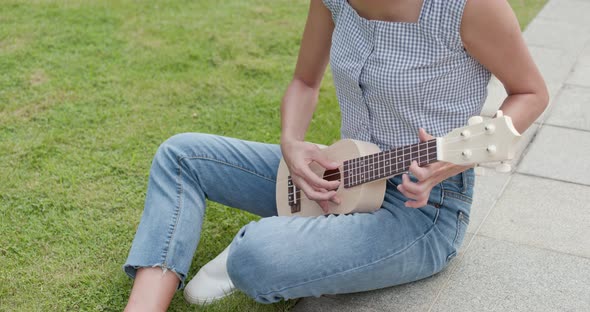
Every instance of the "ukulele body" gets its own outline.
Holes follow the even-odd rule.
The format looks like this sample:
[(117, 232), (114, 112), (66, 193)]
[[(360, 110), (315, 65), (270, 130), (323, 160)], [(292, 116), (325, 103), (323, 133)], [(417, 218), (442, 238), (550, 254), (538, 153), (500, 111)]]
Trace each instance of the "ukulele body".
[[(349, 188), (344, 187), (343, 167), (341, 166), (336, 170), (327, 170), (313, 161), (310, 165), (311, 170), (320, 177), (330, 180), (340, 180), (341, 182), (337, 190), (337, 194), (342, 203), (339, 205), (329, 201), (329, 214), (348, 214), (358, 212), (371, 212), (380, 208), (383, 201), (386, 188), (386, 179), (379, 180), (359, 185)], [(319, 205), (314, 201), (307, 198), (301, 189), (296, 188), (294, 193), (294, 187), (289, 185), (289, 169), (282, 158), (278, 170), (276, 188), (276, 200), (278, 215), (283, 216), (319, 216), (325, 214)], [(348, 139), (343, 139), (327, 147), (320, 145), (321, 153), (329, 159), (342, 163), (347, 160), (380, 152), (380, 148), (374, 144), (366, 142)], [(293, 202), (299, 206), (293, 209)], [(289, 196), (293, 196), (290, 204)]]

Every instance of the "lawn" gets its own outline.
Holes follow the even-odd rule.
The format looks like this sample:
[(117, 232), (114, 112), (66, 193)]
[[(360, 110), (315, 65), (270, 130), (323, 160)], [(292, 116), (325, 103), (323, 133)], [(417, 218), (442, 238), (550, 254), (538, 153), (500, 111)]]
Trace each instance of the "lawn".
[[(43, 0), (29, 1), (3, 0), (0, 14), (0, 311), (119, 311), (125, 305), (132, 283), (121, 270), (141, 214), (151, 159), (161, 141), (179, 132), (207, 132), (253, 140), (278, 143), (279, 138), (279, 105), (282, 94), (291, 77), (309, 1), (298, 0), (100, 1), (96, 0), (58, 1)], [(243, 224), (257, 217), (212, 203), (208, 208), (201, 241), (189, 277), (224, 248)], [(329, 72), (322, 86), (319, 107), (308, 135), (309, 140), (328, 144), (339, 138), (339, 113)], [(206, 309), (187, 305), (179, 291), (171, 304), (170, 311), (287, 311), (296, 301), (283, 302), (273, 305), (259, 305), (240, 293)], [(546, 0), (511, 0), (522, 25), (527, 25)]]

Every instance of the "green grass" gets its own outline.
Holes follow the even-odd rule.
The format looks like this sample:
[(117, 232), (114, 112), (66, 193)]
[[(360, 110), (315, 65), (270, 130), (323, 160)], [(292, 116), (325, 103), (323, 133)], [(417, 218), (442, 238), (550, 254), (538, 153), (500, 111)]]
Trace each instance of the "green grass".
[[(0, 11), (0, 168), (0, 311), (118, 311), (125, 305), (132, 283), (121, 270), (141, 215), (151, 158), (160, 143), (175, 133), (191, 131), (213, 133), (259, 141), (279, 142), (279, 105), (282, 94), (291, 77), (307, 10), (307, 1), (300, 0), (100, 1), (22, 1), (6, 0)], [(257, 217), (212, 203), (208, 209), (201, 241), (189, 277), (224, 248), (243, 224)], [(328, 145), (339, 137), (339, 114), (329, 73), (322, 87), (319, 107), (307, 138)], [(240, 293), (206, 309), (187, 305), (178, 292), (171, 305), (170, 311), (288, 311), (295, 301), (260, 306)], [(545, 0), (523, 1), (513, 0), (513, 4), (524, 26), (543, 4)]]

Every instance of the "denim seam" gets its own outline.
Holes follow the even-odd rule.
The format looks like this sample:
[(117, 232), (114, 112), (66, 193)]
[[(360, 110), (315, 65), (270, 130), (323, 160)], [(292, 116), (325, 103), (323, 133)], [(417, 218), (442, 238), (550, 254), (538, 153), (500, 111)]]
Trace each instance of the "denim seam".
[(174, 224), (172, 228), (169, 232), (169, 236), (168, 240), (166, 244), (165, 252), (163, 258), (163, 266), (168, 266), (168, 257), (171, 243), (175, 235), (178, 223), (179, 218), (182, 208), (183, 183), (182, 174), (182, 164), (181, 166), (182, 157), (177, 157), (177, 173), (178, 199), (176, 208), (174, 212), (173, 218), (174, 220)]
[(229, 163), (225, 161), (217, 159), (213, 157), (204, 155), (203, 156), (195, 155), (193, 156), (183, 156), (182, 159), (191, 159), (189, 160), (197, 159), (201, 159), (215, 162), (229, 166), (243, 171), (257, 176), (272, 182), (276, 183), (276, 179), (271, 178), (254, 171), (235, 164)]
[(182, 166), (181, 162), (185, 159), (202, 159), (206, 160), (213, 161), (250, 173), (272, 182), (276, 182), (275, 180), (271, 179), (260, 174), (256, 172), (210, 157), (204, 156), (183, 156), (179, 155), (177, 158), (177, 174), (178, 196), (177, 206), (174, 212), (174, 224), (172, 228), (169, 232), (169, 237), (166, 243), (166, 247), (164, 251), (163, 260), (163, 265), (168, 267), (168, 257), (171, 243), (175, 235), (183, 204), (182, 199), (184, 187), (183, 188), (182, 170)]
[(433, 221), (433, 225), (434, 224), (436, 225), (437, 222), (440, 214), (440, 208), (436, 208), (436, 212), (435, 217)]
[(445, 205), (444, 200), (445, 202), (445, 196), (446, 192), (444, 187), (444, 183), (440, 183), (440, 189), (441, 187), (440, 193), (441, 191), (441, 196), (440, 203), (441, 207), (444, 207)]
[(458, 213), (456, 226), (456, 230), (454, 238), (452, 244), (456, 250), (455, 245), (459, 236), (459, 234), (461, 230), (460, 223), (462, 222), (463, 214), (460, 210)]
[(468, 204), (472, 204), (473, 200), (473, 199), (468, 196), (452, 191), (448, 190), (450, 191), (445, 191), (445, 196), (448, 197), (463, 201), (464, 202)]
[(256, 298), (260, 298), (262, 296), (267, 296), (271, 294), (280, 292), (288, 290), (293, 288), (300, 287), (307, 284), (320, 281), (329, 278), (347, 273), (365, 268), (379, 263), (399, 255), (406, 251), (412, 247), (421, 240), (430, 234), (436, 225), (432, 225), (429, 229), (409, 244), (404, 248), (394, 253), (387, 256), (381, 258), (381, 259), (352, 268), (339, 272), (330, 274), (322, 277), (300, 283), (296, 285), (291, 286), (261, 294), (256, 295)]

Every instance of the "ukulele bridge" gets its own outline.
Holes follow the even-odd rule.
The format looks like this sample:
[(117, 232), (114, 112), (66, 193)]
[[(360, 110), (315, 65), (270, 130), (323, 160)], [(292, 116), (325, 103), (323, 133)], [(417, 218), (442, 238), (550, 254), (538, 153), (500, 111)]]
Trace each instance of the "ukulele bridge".
[(294, 184), (290, 175), (288, 178), (288, 199), (289, 205), (291, 209), (291, 213), (297, 213), (301, 211), (301, 192)]

